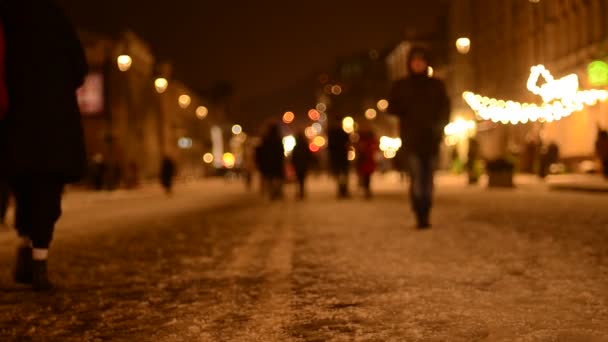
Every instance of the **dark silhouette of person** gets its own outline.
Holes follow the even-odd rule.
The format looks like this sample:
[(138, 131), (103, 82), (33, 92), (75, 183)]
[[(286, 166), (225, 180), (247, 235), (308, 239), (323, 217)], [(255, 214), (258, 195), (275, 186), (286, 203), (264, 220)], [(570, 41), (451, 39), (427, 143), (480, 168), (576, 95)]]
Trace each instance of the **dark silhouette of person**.
[(377, 167), (376, 156), (379, 149), (379, 140), (370, 128), (364, 128), (359, 133), (359, 139), (356, 145), (356, 159), (357, 171), (359, 178), (360, 184), (364, 192), (365, 197), (369, 199), (372, 197), (371, 184), (371, 178)]
[(445, 125), (449, 122), (450, 110), (450, 104), (444, 83), (438, 79), (428, 76), (429, 58), (428, 51), (422, 47), (413, 47), (410, 51), (407, 62), (408, 74), (406, 78), (395, 81), (392, 86), (389, 99), (389, 112), (398, 116), (400, 120), (400, 128), (404, 151), (407, 155), (411, 183), (410, 188), (410, 193), (412, 208), (416, 216), (418, 228), (430, 228), (430, 213), (432, 206), (434, 172)]
[(0, 229), (4, 229), (6, 226), (6, 217), (8, 209), (10, 197), (10, 187), (6, 181), (0, 179)]
[(161, 184), (167, 195), (171, 195), (173, 187), (173, 180), (175, 176), (176, 168), (174, 161), (170, 157), (166, 156), (162, 159), (161, 165), (160, 178)]
[[(5, 116), (8, 108), (8, 97), (5, 79), (5, 47), (4, 26), (2, 21), (0, 19), (0, 121)], [(4, 228), (6, 225), (5, 221), (9, 203), (10, 193), (10, 189), (8, 184), (5, 180), (0, 178), (0, 228)]]
[(469, 138), (469, 146), (467, 154), (467, 161), (465, 166), (467, 171), (468, 177), (468, 184), (470, 185), (477, 184), (479, 180), (479, 175), (476, 167), (476, 163), (479, 157), (479, 142), (474, 138)]
[(599, 158), (602, 165), (602, 172), (604, 177), (608, 179), (608, 131), (600, 129), (598, 129), (597, 137), (595, 145), (596, 153)]
[(309, 142), (307, 138), (304, 133), (299, 133), (296, 137), (296, 145), (292, 153), (292, 161), (295, 171), (296, 178), (298, 183), (298, 197), (303, 200), (306, 196), (305, 185), (309, 170), (313, 161), (313, 155), (309, 147)]
[(351, 145), (350, 140), (350, 135), (343, 130), (342, 125), (342, 121), (339, 116), (335, 116), (333, 122), (330, 126), (328, 132), (328, 152), (331, 172), (336, 179), (337, 183), (337, 194), (338, 198), (345, 198), (349, 197), (348, 183), (350, 163), (348, 157), (349, 150)]
[(262, 139), (261, 145), (257, 149), (259, 164), (261, 173), (270, 196), (270, 200), (277, 200), (283, 198), (284, 168), (284, 162), (285, 154), (279, 125), (276, 123), (271, 123), (268, 127)]
[(47, 273), (47, 259), (55, 225), (61, 214), (61, 202), (64, 185), (81, 179), (86, 172), (87, 164), (81, 119), (75, 91), (83, 84), (88, 69), (84, 53), (76, 32), (62, 10), (49, 0), (31, 0), (27, 1), (5, 1), (0, 4), (5, 33), (6, 51), (6, 85), (8, 90), (9, 108), (0, 123), (0, 172), (2, 177), (8, 180), (16, 200), (16, 228), (22, 241), (18, 251), (15, 273), (15, 280), (20, 283), (32, 284), (35, 290), (49, 290), (53, 288)]

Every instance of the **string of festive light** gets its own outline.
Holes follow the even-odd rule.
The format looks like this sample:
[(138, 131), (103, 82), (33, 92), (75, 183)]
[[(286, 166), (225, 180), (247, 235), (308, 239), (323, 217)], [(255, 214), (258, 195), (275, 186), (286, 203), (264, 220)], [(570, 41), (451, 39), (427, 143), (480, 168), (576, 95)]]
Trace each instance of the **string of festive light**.
[[(579, 78), (575, 73), (556, 80), (543, 65), (532, 66), (527, 85), (529, 91), (543, 99), (542, 104), (528, 103), (523, 103), (486, 97), (469, 91), (463, 93), (463, 97), (467, 103), (481, 119), (506, 124), (524, 124), (530, 122), (553, 122), (569, 116), (574, 113), (582, 110), (587, 106), (593, 106), (600, 102), (608, 101), (608, 91), (596, 89), (579, 91)], [(545, 80), (544, 84), (538, 86), (541, 76)]]

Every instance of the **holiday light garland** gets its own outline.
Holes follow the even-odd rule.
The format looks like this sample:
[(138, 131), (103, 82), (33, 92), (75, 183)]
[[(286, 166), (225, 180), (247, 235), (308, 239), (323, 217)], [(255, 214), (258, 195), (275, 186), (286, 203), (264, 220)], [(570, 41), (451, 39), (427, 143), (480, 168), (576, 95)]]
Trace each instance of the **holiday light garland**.
[[(583, 110), (585, 106), (592, 106), (608, 100), (608, 91), (595, 89), (591, 90), (579, 91), (579, 80), (575, 73), (556, 80), (543, 65), (538, 65), (531, 68), (531, 73), (527, 85), (528, 89), (534, 94), (540, 96), (543, 100), (543, 104), (525, 103), (495, 99), (468, 92), (463, 92), (463, 97), (467, 103), (481, 119), (496, 122), (516, 124), (540, 121), (541, 122), (553, 122), (568, 116), (575, 112)], [(541, 77), (547, 82), (539, 86), (538, 84)]]

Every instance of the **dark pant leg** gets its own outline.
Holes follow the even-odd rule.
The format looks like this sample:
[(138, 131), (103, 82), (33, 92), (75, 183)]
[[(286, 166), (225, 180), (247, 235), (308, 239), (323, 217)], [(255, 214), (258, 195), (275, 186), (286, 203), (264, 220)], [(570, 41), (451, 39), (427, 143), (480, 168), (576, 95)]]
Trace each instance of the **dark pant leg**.
[(303, 174), (299, 174), (297, 175), (298, 185), (298, 195), (300, 198), (304, 198), (305, 196), (305, 186), (306, 176)]
[(10, 188), (7, 181), (0, 180), (0, 224), (1, 224), (5, 222), (6, 215), (8, 208), (9, 201), (10, 195)]
[(61, 214), (61, 200), (63, 189), (63, 183), (55, 178), (21, 178), (14, 181), (12, 185), (16, 201), (16, 225), (20, 236), (31, 238), (33, 248), (38, 248), (45, 249), (49, 247), (53, 236), (55, 225)]
[(362, 174), (361, 177), (361, 184), (366, 196), (368, 197), (371, 196), (371, 175), (369, 174)]
[(410, 195), (413, 209), (420, 218), (426, 218), (428, 215), (432, 206), (433, 187), (434, 158), (430, 157), (413, 156), (415, 155), (409, 157), (410, 175), (411, 180), (410, 185)]

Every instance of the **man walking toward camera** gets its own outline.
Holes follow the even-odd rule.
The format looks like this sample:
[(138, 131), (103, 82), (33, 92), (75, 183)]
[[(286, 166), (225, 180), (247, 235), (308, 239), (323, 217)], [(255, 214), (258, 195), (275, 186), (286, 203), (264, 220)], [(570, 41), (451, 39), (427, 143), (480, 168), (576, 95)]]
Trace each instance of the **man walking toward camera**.
[(389, 112), (398, 116), (400, 120), (401, 137), (410, 175), (410, 193), (412, 208), (415, 214), (418, 229), (430, 228), (430, 213), (432, 205), (434, 172), (437, 161), (444, 128), (449, 123), (450, 109), (450, 102), (443, 82), (429, 76), (428, 70), (429, 64), (429, 56), (427, 50), (421, 47), (413, 47), (410, 51), (407, 66), (409, 73), (406, 78), (396, 81), (392, 86), (389, 99)]

